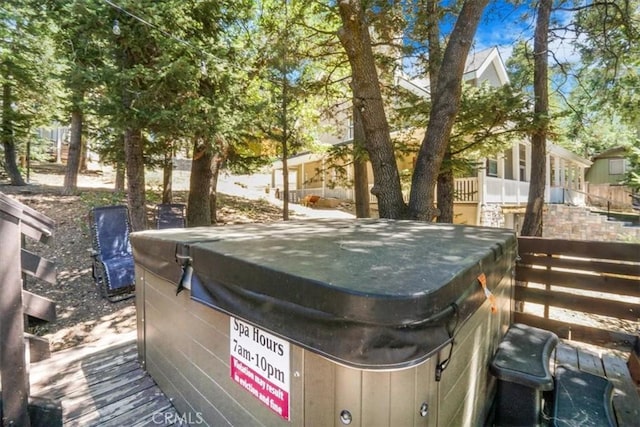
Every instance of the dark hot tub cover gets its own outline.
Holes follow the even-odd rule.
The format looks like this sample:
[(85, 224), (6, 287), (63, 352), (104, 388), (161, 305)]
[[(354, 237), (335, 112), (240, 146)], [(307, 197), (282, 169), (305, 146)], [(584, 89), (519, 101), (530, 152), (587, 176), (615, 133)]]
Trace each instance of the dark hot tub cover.
[(225, 313), (241, 318), (312, 351), (348, 366), (367, 369), (386, 369), (407, 367), (419, 363), (450, 342), (456, 330), (486, 299), (478, 278), (484, 276), (490, 289), (510, 278), (515, 259), (516, 241), (514, 233), (501, 229), (387, 220), (311, 220), (295, 222), (139, 232), (132, 235), (134, 256), (138, 264), (178, 285), (185, 265), (192, 266), (191, 294), (193, 298)]

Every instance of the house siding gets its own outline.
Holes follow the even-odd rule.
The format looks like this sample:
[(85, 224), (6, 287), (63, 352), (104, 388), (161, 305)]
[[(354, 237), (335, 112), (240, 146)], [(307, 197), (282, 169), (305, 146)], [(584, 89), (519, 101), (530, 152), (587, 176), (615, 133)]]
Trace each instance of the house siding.
[(587, 173), (586, 178), (587, 181), (592, 184), (617, 184), (624, 180), (624, 174), (610, 174), (609, 165), (609, 161), (615, 158), (622, 159), (622, 157), (613, 157), (611, 158), (603, 158), (595, 159), (593, 164)]

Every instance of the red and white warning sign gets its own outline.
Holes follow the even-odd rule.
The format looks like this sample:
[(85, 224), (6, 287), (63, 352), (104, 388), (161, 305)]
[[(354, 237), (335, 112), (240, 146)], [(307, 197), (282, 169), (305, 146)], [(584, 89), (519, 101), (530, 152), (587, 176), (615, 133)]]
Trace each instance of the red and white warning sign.
[(285, 419), (290, 420), (289, 408), (290, 374), (289, 346), (288, 342), (239, 319), (230, 317), (230, 372), (232, 380), (248, 391), (268, 407)]

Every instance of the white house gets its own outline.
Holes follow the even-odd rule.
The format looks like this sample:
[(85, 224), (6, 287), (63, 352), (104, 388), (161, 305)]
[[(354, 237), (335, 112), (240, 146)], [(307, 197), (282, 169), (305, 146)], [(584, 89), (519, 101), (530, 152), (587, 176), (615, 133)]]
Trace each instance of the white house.
[[(479, 159), (479, 163), (484, 166), (477, 169), (477, 176), (456, 179), (455, 184), (456, 193), (454, 210), (455, 222), (480, 225), (504, 226), (518, 228), (527, 203), (531, 170), (531, 149), (529, 140), (513, 141), (512, 147), (494, 158)], [(585, 201), (585, 170), (590, 166), (591, 162), (559, 146), (548, 143), (546, 160), (547, 168), (545, 200), (549, 203), (564, 203), (582, 205)], [(290, 191), (290, 200), (294, 201), (311, 194), (348, 200), (354, 200), (353, 190), (347, 186), (337, 184), (335, 173), (325, 167), (328, 158), (326, 154), (304, 153), (288, 159)], [(487, 82), (494, 87), (508, 83), (507, 71), (496, 47), (470, 54), (466, 64), (464, 79), (467, 84), (480, 85)], [(399, 73), (396, 77), (396, 84), (418, 95), (428, 96), (429, 82), (424, 79), (411, 79)], [(351, 120), (345, 122), (340, 137), (324, 138), (320, 141), (329, 145), (350, 143), (352, 139)], [(273, 164), (272, 186), (282, 188), (282, 165), (280, 161)], [(414, 158), (397, 159), (400, 170), (413, 168)], [(353, 177), (353, 169), (346, 165), (348, 179)], [(373, 182), (371, 169), (369, 169), (369, 183)]]

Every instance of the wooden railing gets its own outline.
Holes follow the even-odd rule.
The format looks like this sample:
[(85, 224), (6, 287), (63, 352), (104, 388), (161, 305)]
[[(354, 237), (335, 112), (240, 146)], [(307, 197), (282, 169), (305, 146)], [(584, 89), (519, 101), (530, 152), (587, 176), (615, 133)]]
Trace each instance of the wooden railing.
[[(55, 307), (50, 301), (23, 290), (22, 273), (55, 282), (55, 272), (51, 263), (21, 248), (22, 235), (46, 243), (52, 235), (54, 224), (52, 220), (32, 209), (0, 193), (0, 283), (0, 384), (3, 392), (0, 398), (0, 407), (1, 411), (0, 426), (30, 426), (34, 427), (42, 425), (52, 426), (61, 425), (61, 409), (55, 403), (42, 399), (30, 403), (28, 365), (31, 359), (25, 345), (25, 341), (24, 322), (25, 315), (34, 315), (49, 320), (55, 317)], [(35, 423), (30, 422), (30, 413), (34, 414)], [(48, 352), (48, 341), (45, 352)]]
[(472, 202), (477, 203), (479, 199), (478, 177), (472, 177), (470, 178), (456, 178), (454, 181), (454, 198), (455, 202)]
[[(609, 242), (581, 241), (519, 237), (519, 257), (516, 267), (516, 279), (515, 296), (516, 306), (515, 321), (553, 331), (561, 337), (598, 345), (630, 347), (634, 344), (640, 323), (640, 244)], [(570, 310), (573, 321), (559, 315), (560, 310)], [(531, 313), (530, 303), (539, 304), (537, 313)], [(588, 319), (579, 323), (578, 318)]]

